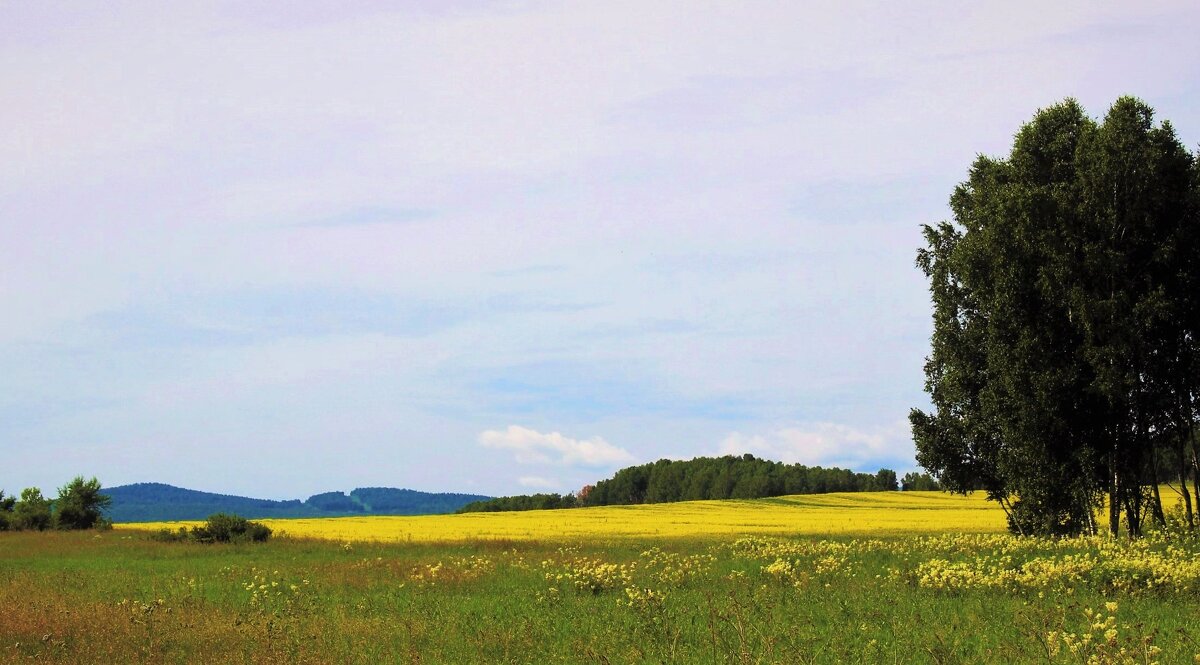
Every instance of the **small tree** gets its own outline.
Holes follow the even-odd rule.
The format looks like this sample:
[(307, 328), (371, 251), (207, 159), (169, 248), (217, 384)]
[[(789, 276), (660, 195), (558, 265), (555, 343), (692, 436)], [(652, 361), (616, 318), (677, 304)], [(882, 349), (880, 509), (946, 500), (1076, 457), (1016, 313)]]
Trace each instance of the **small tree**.
[(85, 481), (82, 476), (78, 476), (58, 490), (60, 495), (55, 503), (57, 527), (61, 529), (88, 529), (105, 524), (103, 513), (111, 504), (111, 497), (100, 493), (101, 483), (95, 478)]
[(27, 488), (22, 491), (20, 500), (15, 503), (13, 511), (12, 527), (19, 530), (27, 529), (44, 530), (50, 527), (53, 521), (50, 500), (46, 499), (38, 488)]

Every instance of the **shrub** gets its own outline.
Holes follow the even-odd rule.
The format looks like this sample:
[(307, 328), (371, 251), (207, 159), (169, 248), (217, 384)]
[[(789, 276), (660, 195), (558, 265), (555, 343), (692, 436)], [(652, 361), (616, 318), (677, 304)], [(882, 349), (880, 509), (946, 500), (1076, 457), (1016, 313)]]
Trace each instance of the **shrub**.
[(15, 505), (15, 497), (6, 496), (4, 492), (0, 489), (0, 531), (8, 530), (12, 517), (12, 512)]
[(186, 527), (179, 527), (177, 531), (173, 531), (165, 527), (151, 534), (150, 539), (161, 542), (182, 542), (191, 539), (191, 535)]
[(13, 510), (13, 516), (10, 526), (17, 530), (45, 530), (53, 524), (53, 516), (51, 510), (51, 502), (42, 496), (41, 491), (37, 488), (27, 488), (22, 491), (20, 500), (15, 503)]
[(240, 516), (222, 513), (210, 515), (205, 525), (192, 528), (192, 536), (197, 542), (212, 543), (218, 543), (264, 542), (270, 537), (271, 531), (267, 526), (258, 522), (251, 522)]

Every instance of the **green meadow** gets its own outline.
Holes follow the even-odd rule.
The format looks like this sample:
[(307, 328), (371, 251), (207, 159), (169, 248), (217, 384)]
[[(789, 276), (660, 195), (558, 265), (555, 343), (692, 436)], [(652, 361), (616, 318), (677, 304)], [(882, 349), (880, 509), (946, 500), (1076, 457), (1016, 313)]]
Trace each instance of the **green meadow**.
[(260, 544), (224, 545), (154, 541), (148, 533), (113, 531), (0, 533), (0, 662), (124, 663), (1192, 663), (1200, 651), (1200, 603), (1195, 541), (1150, 538), (1134, 544), (1093, 539), (1054, 541), (991, 534), (868, 538), (774, 537), (640, 538), (434, 543), (344, 543), (283, 537)]

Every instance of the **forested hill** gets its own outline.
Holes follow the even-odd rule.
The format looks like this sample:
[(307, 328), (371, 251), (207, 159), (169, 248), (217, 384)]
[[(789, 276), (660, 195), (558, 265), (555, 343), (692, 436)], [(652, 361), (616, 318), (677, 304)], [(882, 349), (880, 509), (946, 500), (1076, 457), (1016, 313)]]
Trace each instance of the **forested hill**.
[(619, 470), (612, 477), (585, 488), (576, 494), (540, 494), (496, 498), (465, 505), (459, 512), (523, 510), (608, 505), (622, 505), (710, 499), (745, 499), (798, 494), (897, 490), (898, 486), (896, 472), (883, 468), (874, 474), (860, 473), (845, 469), (789, 464), (745, 456), (703, 457), (687, 460), (662, 460)]
[(106, 515), (115, 522), (163, 521), (203, 519), (216, 512), (233, 513), (247, 518), (320, 517), (355, 515), (411, 515), (455, 512), (464, 505), (490, 498), (482, 495), (447, 493), (429, 493), (406, 489), (386, 488), (358, 488), (349, 493), (329, 492), (315, 495), (304, 501), (296, 500), (277, 501), (211, 493), (181, 488), (159, 483), (140, 483), (104, 489), (104, 493), (112, 498), (112, 504)]

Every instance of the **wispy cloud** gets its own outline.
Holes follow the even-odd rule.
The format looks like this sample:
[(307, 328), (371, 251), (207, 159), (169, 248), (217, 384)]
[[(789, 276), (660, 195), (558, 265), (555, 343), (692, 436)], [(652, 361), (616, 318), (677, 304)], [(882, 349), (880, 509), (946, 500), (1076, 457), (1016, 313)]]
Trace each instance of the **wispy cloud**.
[(532, 489), (549, 490), (557, 490), (561, 485), (558, 481), (538, 476), (522, 476), (517, 481), (520, 486)]
[(512, 451), (517, 461), (524, 464), (539, 463), (555, 463), (564, 465), (609, 466), (634, 462), (634, 456), (625, 449), (612, 445), (599, 436), (588, 439), (577, 439), (565, 436), (558, 432), (542, 433), (535, 430), (511, 424), (506, 430), (486, 430), (477, 437), (483, 447)]
[(808, 465), (833, 466), (858, 470), (869, 470), (873, 467), (902, 464), (907, 467), (912, 464), (911, 431), (907, 422), (901, 421), (888, 426), (865, 428), (827, 422), (815, 423), (803, 426), (782, 428), (762, 434), (731, 433), (719, 444), (719, 453), (723, 455), (748, 453), (789, 463), (800, 463)]

